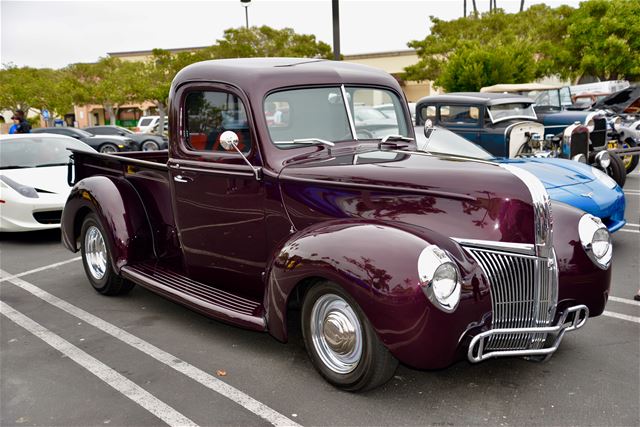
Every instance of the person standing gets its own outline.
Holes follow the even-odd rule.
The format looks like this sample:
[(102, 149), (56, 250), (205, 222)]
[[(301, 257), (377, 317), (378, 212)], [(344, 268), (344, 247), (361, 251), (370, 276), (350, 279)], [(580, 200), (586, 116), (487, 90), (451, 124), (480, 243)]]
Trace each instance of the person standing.
[(16, 110), (11, 118), (14, 122), (14, 126), (11, 126), (10, 133), (30, 133), (31, 129), (31, 125), (26, 120), (24, 112), (21, 110)]

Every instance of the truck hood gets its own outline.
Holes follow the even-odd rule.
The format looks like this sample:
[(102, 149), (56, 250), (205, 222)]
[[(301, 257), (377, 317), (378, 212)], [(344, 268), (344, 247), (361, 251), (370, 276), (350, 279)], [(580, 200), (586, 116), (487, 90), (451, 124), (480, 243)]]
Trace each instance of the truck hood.
[(499, 159), (499, 163), (517, 166), (528, 171), (537, 177), (543, 184), (547, 190), (551, 189), (579, 184), (585, 184), (592, 181), (596, 178), (592, 172), (590, 166), (583, 164), (579, 162), (562, 159), (527, 158), (529, 159)]
[(374, 222), (392, 222), (408, 228), (434, 231), (443, 236), (520, 243), (534, 243), (534, 221), (529, 190), (524, 183), (498, 164), (457, 157), (440, 156), (419, 152), (394, 150), (344, 154), (287, 166), (281, 172), (279, 178), (285, 207), (295, 227), (300, 230), (326, 220), (356, 218)]

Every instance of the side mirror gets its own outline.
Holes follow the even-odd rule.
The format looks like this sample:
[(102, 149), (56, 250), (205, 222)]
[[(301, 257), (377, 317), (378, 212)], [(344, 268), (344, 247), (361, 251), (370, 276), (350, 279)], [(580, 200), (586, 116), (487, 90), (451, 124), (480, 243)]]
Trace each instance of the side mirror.
[(232, 151), (234, 150), (240, 154), (247, 165), (251, 168), (254, 173), (256, 180), (261, 180), (261, 173), (262, 169), (258, 167), (254, 167), (249, 161), (243, 153), (239, 150), (238, 145), (239, 140), (238, 136), (235, 132), (231, 131), (225, 131), (219, 136), (220, 145), (227, 151)]
[(431, 120), (430, 119), (426, 119), (428, 120), (425, 120), (424, 129), (424, 134), (427, 139), (428, 140), (435, 129)]
[(239, 139), (236, 133), (232, 131), (226, 131), (221, 134), (219, 139), (222, 146), (225, 150), (230, 151), (235, 150), (239, 152), (237, 147)]

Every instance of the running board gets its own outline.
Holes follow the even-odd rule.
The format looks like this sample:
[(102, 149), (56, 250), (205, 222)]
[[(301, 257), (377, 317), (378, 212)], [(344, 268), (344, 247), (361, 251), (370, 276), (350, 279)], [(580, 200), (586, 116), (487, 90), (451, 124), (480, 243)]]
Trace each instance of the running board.
[(163, 296), (193, 309), (205, 315), (250, 329), (262, 331), (266, 331), (266, 321), (263, 315), (264, 311), (261, 303), (238, 296), (193, 280), (171, 270), (152, 264), (140, 264), (131, 266), (122, 266), (121, 271), (122, 277)]

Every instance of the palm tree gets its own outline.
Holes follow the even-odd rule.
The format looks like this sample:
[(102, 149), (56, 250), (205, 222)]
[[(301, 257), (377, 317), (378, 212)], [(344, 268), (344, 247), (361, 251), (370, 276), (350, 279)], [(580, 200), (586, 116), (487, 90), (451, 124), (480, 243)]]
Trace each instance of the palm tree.
[(525, 0), (521, 0), (520, 5), (520, 11), (521, 13), (524, 9), (524, 6)]
[(472, 0), (473, 10), (474, 10), (474, 14), (477, 14), (478, 12), (476, 2), (476, 0)]

